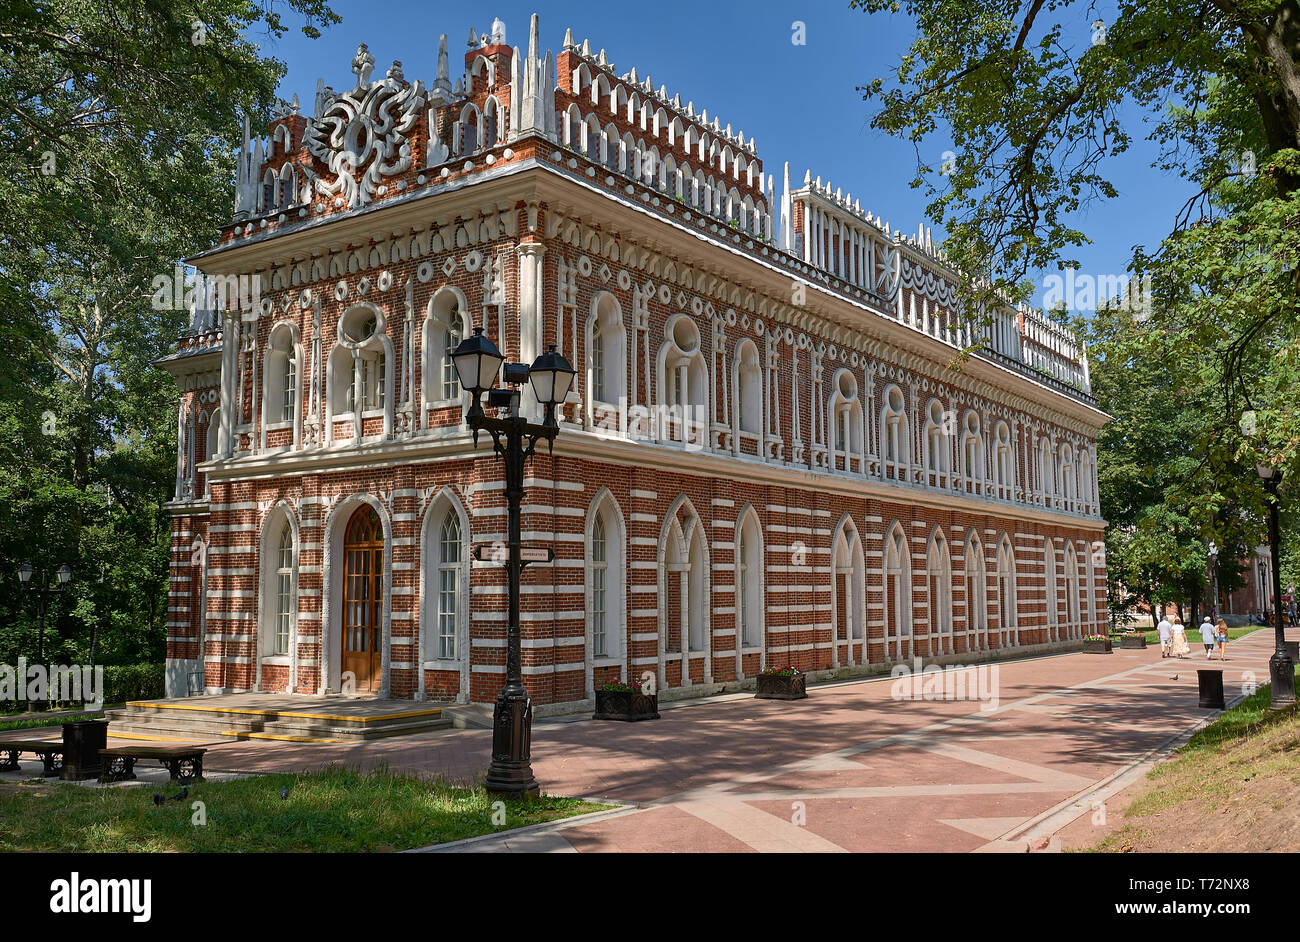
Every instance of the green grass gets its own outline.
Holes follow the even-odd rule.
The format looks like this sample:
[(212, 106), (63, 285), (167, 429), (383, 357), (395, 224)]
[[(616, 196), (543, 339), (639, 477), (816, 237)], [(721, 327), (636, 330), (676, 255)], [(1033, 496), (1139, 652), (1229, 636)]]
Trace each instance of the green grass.
[[(1195, 733), (1186, 744), (1178, 750), (1179, 761), (1192, 761), (1200, 753), (1220, 750), (1225, 746), (1247, 739), (1288, 720), (1294, 714), (1290, 709), (1271, 710), (1271, 685), (1265, 684), (1238, 704), (1222, 714), (1214, 721)], [(1296, 676), (1300, 680), (1300, 668)]]
[(72, 712), (52, 712), (46, 715), (16, 719), (0, 719), (0, 733), (13, 730), (58, 726), (74, 720), (103, 718), (103, 711), (74, 711)]
[[(379, 852), (408, 849), (481, 835), (611, 808), (573, 798), (549, 797), (505, 801), (503, 807), (480, 787), (472, 789), (380, 770), (364, 774), (352, 769), (332, 768), (317, 773), (269, 775), (189, 785), (187, 798), (154, 805), (153, 793), (179, 794), (178, 785), (100, 788), (39, 782), (0, 785), (0, 852)], [(196, 800), (203, 803), (207, 824), (191, 823)], [(504, 811), (504, 824), (493, 823), (494, 812)]]
[(1208, 808), (1225, 809), (1234, 798), (1240, 798), (1243, 784), (1259, 777), (1261, 781), (1277, 776), (1295, 777), (1294, 751), (1300, 744), (1300, 716), (1295, 707), (1274, 711), (1270, 709), (1271, 687), (1266, 684), (1196, 733), (1167, 761), (1159, 763), (1146, 776), (1151, 787), (1133, 799), (1124, 812), (1127, 825), (1106, 837), (1092, 850), (1110, 852), (1143, 848), (1150, 827), (1166, 811), (1191, 801), (1197, 809), (1189, 820), (1194, 820)]

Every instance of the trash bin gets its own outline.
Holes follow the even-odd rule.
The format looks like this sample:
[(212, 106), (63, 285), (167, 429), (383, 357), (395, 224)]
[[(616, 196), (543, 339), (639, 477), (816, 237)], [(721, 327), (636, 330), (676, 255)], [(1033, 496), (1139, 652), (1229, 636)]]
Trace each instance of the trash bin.
[(1207, 709), (1224, 709), (1225, 705), (1222, 670), (1210, 670), (1202, 669), (1197, 671), (1198, 675), (1199, 701), (1199, 707)]
[(100, 749), (106, 748), (108, 720), (85, 720), (69, 722), (63, 725), (64, 758), (61, 776), (62, 780), (82, 780), (99, 777), (101, 769)]

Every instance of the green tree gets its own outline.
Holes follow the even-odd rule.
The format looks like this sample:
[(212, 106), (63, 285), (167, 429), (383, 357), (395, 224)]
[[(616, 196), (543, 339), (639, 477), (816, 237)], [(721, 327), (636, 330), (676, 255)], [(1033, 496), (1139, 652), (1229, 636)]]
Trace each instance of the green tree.
[[(1169, 207), (1170, 235), (1152, 250), (1136, 248), (1131, 271), (1151, 276), (1150, 309), (1138, 323), (1100, 316), (1092, 328), (1094, 379), (1101, 405), (1117, 417), (1098, 449), (1104, 515), (1111, 521), (1109, 564), (1130, 594), (1195, 596), (1209, 541), (1234, 550), (1257, 542), (1264, 496), (1252, 469), (1259, 458), (1285, 469), (1288, 483), (1300, 472), (1300, 320), (1297, 316), (1300, 238), (1300, 8), (1297, 2), (1123, 2), (1103, 21), (1092, 4), (1031, 0), (990, 5), (962, 0), (851, 0), (868, 13), (904, 10), (916, 21), (918, 36), (890, 76), (873, 77), (861, 90), (877, 106), (872, 126), (914, 142), (919, 157), (915, 185), (928, 193), (928, 213), (951, 233), (945, 247), (975, 285), (986, 279), (988, 292), (1024, 297), (1032, 290), (1027, 276), (1076, 263), (1070, 254), (1089, 240), (1077, 223), (1088, 203), (1118, 197), (1107, 167), (1132, 145), (1132, 117), (1140, 117), (1159, 154), (1152, 167), (1184, 176), (1196, 191), (1184, 205)], [(934, 139), (956, 155), (948, 173), (937, 177), (921, 155)]]
[(238, 147), (243, 114), (266, 117), (285, 66), (259, 53), (256, 36), (285, 34), (284, 14), (304, 21), (307, 35), (340, 20), (322, 0), (256, 3), (245, 0), (119, 0), (98, 6), (69, 0), (35, 3), (9, 3), (0, 39), (0, 159), (9, 170), (0, 182), (0, 298), (6, 306), (0, 338), (13, 353), (0, 377), (0, 620), (0, 661), (35, 652), (32, 601), (19, 593), (14, 572), (20, 561), (50, 570), (67, 561), (75, 571), (74, 588), (51, 609), (52, 635), (46, 657), (85, 659), (94, 636), (100, 657), (121, 660), (161, 659), (165, 634), (169, 519), (164, 507), (174, 478), (176, 392), (168, 377), (151, 363), (171, 348), (185, 324), (185, 311), (151, 308), (151, 280), (210, 243), (233, 205), (233, 153)]
[(1229, 451), (1209, 447), (1215, 428), (1212, 391), (1202, 385), (1187, 383), (1181, 373), (1150, 353), (1159, 332), (1143, 312), (1114, 305), (1098, 310), (1090, 320), (1076, 324), (1090, 344), (1093, 390), (1100, 406), (1113, 417), (1098, 436), (1098, 485), (1102, 517), (1108, 521), (1107, 542), (1108, 598), (1113, 617), (1121, 621), (1136, 602), (1154, 609), (1172, 602), (1188, 608), (1193, 619), (1213, 577), (1207, 564), (1210, 543), (1220, 547), (1219, 587), (1228, 591), (1241, 583), (1239, 560), (1256, 544), (1258, 534), (1253, 473)]
[[(1257, 445), (1289, 466), (1297, 456), (1300, 425), (1292, 352), (1297, 342), (1294, 196), (1300, 181), (1300, 3), (1215, 1), (1201, 6), (1167, 0), (1119, 3), (1113, 17), (1102, 22), (1091, 3), (1032, 0), (991, 5), (967, 0), (852, 0), (851, 5), (872, 13), (903, 10), (915, 20), (919, 34), (890, 77), (873, 77), (861, 90), (878, 107), (872, 125), (918, 146), (918, 185), (929, 194), (928, 213), (951, 233), (945, 247), (972, 278), (989, 278), (990, 291), (1025, 295), (1027, 275), (1074, 263), (1068, 253), (1089, 241), (1076, 222), (1088, 202), (1118, 196), (1106, 164), (1133, 143), (1125, 116), (1140, 115), (1159, 151), (1156, 167), (1182, 175), (1196, 186), (1198, 194), (1181, 207), (1170, 206), (1171, 237), (1150, 254), (1138, 252), (1134, 269), (1155, 275), (1154, 310), (1177, 325), (1164, 350), (1172, 355), (1193, 339), (1208, 356), (1192, 358), (1194, 375), (1219, 389), (1223, 430), (1237, 427), (1243, 400), (1258, 404)], [(923, 144), (937, 137), (956, 155), (950, 173), (937, 177), (921, 158)], [(1262, 278), (1246, 311), (1241, 279)], [(1218, 343), (1206, 346), (1212, 325)]]

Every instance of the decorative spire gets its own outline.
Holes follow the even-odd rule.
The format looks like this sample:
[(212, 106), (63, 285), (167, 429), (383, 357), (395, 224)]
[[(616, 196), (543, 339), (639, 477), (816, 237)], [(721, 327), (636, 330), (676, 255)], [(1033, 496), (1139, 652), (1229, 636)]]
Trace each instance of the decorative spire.
[(574, 48), (574, 43), (571, 28), (566, 28), (563, 45), (563, 48), (567, 50)]
[(430, 91), (430, 101), (445, 102), (450, 99), (452, 92), (449, 76), (449, 69), (447, 45), (447, 34), (441, 34), (439, 41), (439, 47), (436, 76)]
[(510, 108), (509, 139), (513, 141), (522, 135), (537, 133), (556, 140), (555, 67), (553, 52), (548, 51), (544, 61), (538, 59), (540, 44), (539, 15), (533, 14), (530, 23), (530, 36), (528, 58), (522, 61), (518, 49), (515, 49), (511, 65), (511, 102), (519, 104)]
[(791, 251), (792, 239), (792, 207), (790, 187), (790, 176), (789, 161), (784, 164), (784, 174), (783, 191), (780, 212), (780, 248), (787, 252)]

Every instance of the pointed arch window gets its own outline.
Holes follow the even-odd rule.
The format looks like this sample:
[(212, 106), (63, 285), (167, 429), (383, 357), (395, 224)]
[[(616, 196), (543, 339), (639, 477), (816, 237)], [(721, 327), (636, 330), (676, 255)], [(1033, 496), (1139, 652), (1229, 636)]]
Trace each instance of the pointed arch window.
[(860, 534), (847, 517), (841, 525), (833, 542), (832, 561), (833, 644), (837, 664), (841, 645), (847, 648), (847, 663), (866, 663), (869, 659), (865, 639), (866, 592), (865, 567)]
[(598, 515), (593, 526), (591, 576), (592, 580), (591, 601), (591, 617), (592, 651), (594, 657), (602, 658), (608, 655), (608, 598), (607, 591), (608, 569), (608, 552), (606, 527), (602, 518)]
[(1063, 636), (1060, 624), (1058, 596), (1059, 573), (1056, 561), (1055, 539), (1047, 538), (1044, 542), (1044, 558), (1043, 562), (1046, 588), (1046, 620), (1047, 636), (1049, 641), (1061, 640)]
[(965, 597), (965, 612), (967, 651), (987, 650), (988, 601), (987, 580), (983, 548), (978, 536), (973, 531), (967, 541), (963, 569)]
[(451, 661), (458, 657), (457, 642), (459, 631), (461, 596), (461, 578), (463, 539), (458, 516), (454, 509), (448, 509), (440, 525), (438, 548), (438, 580), (437, 625), (438, 658)]
[(1067, 611), (1067, 622), (1070, 638), (1076, 638), (1080, 636), (1082, 627), (1080, 594), (1080, 575), (1075, 548), (1072, 542), (1067, 542), (1065, 552), (1066, 605)]
[(294, 611), (293, 592), (293, 541), (291, 528), (286, 524), (282, 530), (276, 553), (276, 596), (275, 619), (272, 653), (276, 655), (284, 655), (289, 653), (290, 634)]
[(894, 646), (894, 658), (901, 659), (911, 656), (912, 616), (912, 590), (910, 556), (906, 536), (900, 524), (895, 524), (887, 538), (884, 556), (884, 584), (886, 652), (888, 657), (891, 640)]
[(942, 531), (936, 529), (931, 538), (927, 553), (927, 583), (932, 655), (938, 653), (952, 653), (952, 574), (951, 561), (947, 542)]
[(735, 555), (736, 565), (736, 623), (738, 627), (741, 649), (762, 647), (764, 573), (763, 568), (761, 538), (756, 515), (751, 511), (745, 514), (738, 529)]
[(1008, 646), (1019, 643), (1017, 604), (1016, 573), (1014, 549), (1009, 536), (1004, 534), (999, 544), (997, 579), (999, 610), (999, 637), (1001, 646)]
[(624, 532), (621, 515), (616, 502), (610, 492), (602, 491), (589, 507), (585, 531), (585, 571), (588, 690), (590, 695), (592, 682), (591, 667), (596, 666), (609, 666), (622, 657), (624, 651), (625, 619), (625, 584), (626, 576)]

